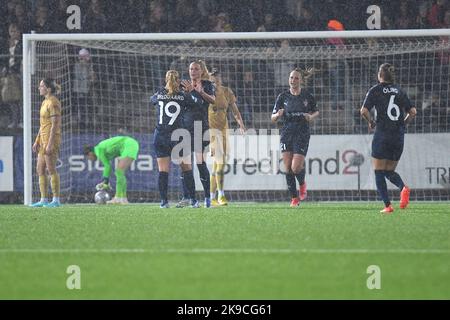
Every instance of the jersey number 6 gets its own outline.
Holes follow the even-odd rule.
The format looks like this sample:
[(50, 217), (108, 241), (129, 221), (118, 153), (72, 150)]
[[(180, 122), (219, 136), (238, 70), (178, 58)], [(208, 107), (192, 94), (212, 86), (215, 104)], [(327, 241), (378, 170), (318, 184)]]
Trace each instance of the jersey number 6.
[[(393, 121), (398, 121), (400, 115), (400, 111), (399, 106), (394, 103), (395, 95), (391, 95), (388, 107), (387, 112), (388, 117)], [(393, 114), (392, 110), (395, 110), (395, 114)]]

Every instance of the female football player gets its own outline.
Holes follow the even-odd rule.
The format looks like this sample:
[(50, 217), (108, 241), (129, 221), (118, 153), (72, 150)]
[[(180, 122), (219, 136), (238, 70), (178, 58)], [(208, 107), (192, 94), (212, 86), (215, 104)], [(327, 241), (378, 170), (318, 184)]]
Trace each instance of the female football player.
[[(305, 169), (304, 164), (309, 145), (310, 135), (310, 124), (319, 114), (315, 100), (311, 93), (304, 88), (308, 79), (314, 74), (314, 69), (307, 69), (305, 70), (296, 68), (289, 74), (289, 90), (278, 95), (272, 114), (271, 119), (274, 123), (282, 119), (282, 126), (280, 138), (280, 143), (286, 174), (286, 180), (291, 196), (291, 207), (298, 206), (306, 197)], [(295, 178), (299, 182), (300, 188), (299, 193), (297, 192)]]
[(118, 165), (115, 169), (116, 183), (116, 191), (115, 196), (106, 204), (128, 204), (127, 193), (127, 182), (125, 173), (137, 157), (139, 149), (139, 143), (134, 138), (127, 136), (117, 136), (102, 141), (95, 146), (88, 145), (84, 147), (84, 153), (87, 158), (92, 161), (100, 160), (104, 166), (102, 182), (96, 185), (96, 190), (110, 190), (109, 179), (111, 172), (111, 163), (115, 158), (119, 157)]
[[(409, 202), (410, 189), (404, 183), (401, 177), (395, 170), (402, 154), (404, 145), (404, 137), (406, 125), (414, 118), (417, 112), (415, 107), (413, 107), (407, 95), (399, 86), (394, 83), (395, 79), (395, 71), (394, 66), (388, 63), (384, 63), (379, 67), (378, 74), (378, 84), (369, 89), (366, 96), (360, 111), (361, 115), (368, 123), (371, 130), (375, 129), (374, 136), (372, 142), (372, 162), (374, 167), (377, 190), (384, 203), (385, 207), (380, 212), (389, 214), (394, 211), (389, 198), (385, 178), (398, 187), (400, 191), (400, 208), (405, 209)], [(376, 121), (371, 119), (370, 112), (371, 108), (376, 108), (377, 116)]]
[[(151, 101), (157, 108), (157, 117), (158, 121), (154, 133), (154, 146), (156, 153), (159, 172), (158, 184), (159, 188), (161, 201), (160, 208), (169, 208), (167, 192), (168, 188), (168, 177), (171, 159), (177, 159), (182, 171), (184, 188), (187, 192), (191, 207), (198, 208), (199, 204), (195, 196), (195, 185), (190, 157), (191, 157), (191, 144), (190, 139), (183, 149), (182, 142), (183, 132), (177, 131), (183, 128), (182, 122), (184, 111), (194, 107), (198, 100), (190, 94), (181, 91), (179, 73), (173, 69), (166, 72), (166, 86), (160, 89), (152, 96)], [(174, 149), (177, 145), (181, 146), (178, 153)]]
[[(41, 197), (40, 201), (30, 205), (33, 207), (58, 207), (61, 205), (60, 200), (60, 178), (56, 168), (57, 161), (61, 143), (61, 103), (55, 95), (60, 93), (60, 86), (52, 79), (47, 78), (40, 81), (39, 88), (39, 94), (45, 98), (42, 103), (40, 109), (40, 127), (34, 143), (32, 147), (33, 152), (38, 153), (37, 158), (37, 172), (39, 179), (39, 186)], [(50, 181), (53, 198), (49, 204), (48, 199), (48, 181), (46, 170), (50, 176)]]
[[(227, 205), (228, 202), (224, 193), (224, 166), (226, 162), (227, 148), (227, 131), (228, 127), (227, 112), (230, 107), (236, 121), (239, 125), (241, 134), (243, 134), (246, 130), (245, 126), (238, 108), (236, 104), (236, 98), (233, 92), (230, 88), (223, 86), (220, 74), (218, 70), (214, 70), (210, 74), (210, 79), (215, 86), (216, 90), (216, 97), (214, 105), (210, 103), (209, 110), (210, 143), (211, 155), (213, 158), (213, 165), (210, 179), (211, 183), (210, 192), (213, 206), (220, 205)], [(216, 200), (216, 189), (218, 193)]]
[[(192, 149), (195, 154), (197, 166), (201, 182), (203, 186), (205, 198), (205, 207), (209, 208), (211, 204), (210, 193), (210, 175), (204, 157), (205, 148), (209, 145), (209, 141), (205, 137), (209, 128), (208, 117), (208, 108), (210, 104), (215, 102), (215, 89), (211, 81), (207, 80), (209, 76), (204, 61), (200, 60), (196, 60), (190, 64), (189, 69), (190, 80), (183, 80), (182, 84), (185, 91), (190, 93), (196, 98), (197, 102), (193, 108), (185, 109), (183, 117), (183, 126), (191, 133)], [(179, 208), (186, 204), (186, 190), (183, 190), (183, 198), (178, 205)], [(202, 130), (194, 130), (200, 126)]]

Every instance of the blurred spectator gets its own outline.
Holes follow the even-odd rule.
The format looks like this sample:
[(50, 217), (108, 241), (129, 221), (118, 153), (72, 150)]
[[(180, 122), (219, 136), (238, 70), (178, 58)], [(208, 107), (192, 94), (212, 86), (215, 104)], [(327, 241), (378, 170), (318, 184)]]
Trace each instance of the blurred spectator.
[(21, 29), (23, 33), (29, 33), (31, 28), (30, 22), (29, 21), (29, 17), (22, 3), (18, 2), (15, 7), (15, 12), (14, 10), (15, 16), (15, 22), (19, 27)]
[(15, 12), (17, 4), (18, 4), (18, 0), (8, 0), (6, 4), (6, 6), (5, 11), (6, 9), (5, 15), (4, 17), (8, 24), (13, 23), (15, 19), (15, 16), (16, 12)]
[(428, 15), (428, 19), (430, 24), (432, 28), (444, 28), (444, 18), (445, 12), (447, 9), (447, 0), (437, 0), (432, 6), (430, 11)]
[[(345, 30), (343, 25), (340, 21), (333, 19), (328, 21), (327, 27), (329, 31), (343, 31)], [(328, 38), (327, 41), (327, 43), (335, 46), (339, 48), (344, 46), (344, 42), (342, 38)]]
[(233, 32), (231, 24), (229, 23), (229, 19), (227, 14), (223, 12), (222, 12), (217, 15), (215, 25), (212, 30), (214, 32)]
[(450, 28), (450, 8), (446, 10), (444, 17), (444, 26), (442, 27), (446, 28)]
[(20, 28), (20, 26), (14, 23), (11, 23), (8, 28), (8, 34), (9, 36), (7, 45), (8, 49), (8, 56), (9, 56), (7, 64), (3, 65), (8, 69), (7, 72), (10, 73), (21, 73), (22, 61), (22, 31)]
[(264, 16), (264, 20), (262, 24), (259, 25), (256, 31), (261, 32), (268, 32), (275, 31), (277, 30), (274, 19), (274, 15), (271, 13), (266, 13)]
[(146, 15), (144, 22), (141, 26), (141, 31), (148, 33), (162, 33), (167, 32), (168, 28), (167, 15), (165, 5), (160, 0), (151, 2)]
[(227, 11), (229, 17), (234, 31), (238, 32), (255, 31), (257, 27), (257, 21), (259, 21), (259, 14), (261, 10), (260, 6), (257, 0), (249, 0), (245, 1), (241, 1), (238, 5), (232, 5), (235, 3), (231, 2)]
[(404, 0), (400, 2), (399, 11), (399, 13), (395, 21), (396, 21), (396, 29), (409, 29), (414, 28), (415, 19), (414, 19), (417, 15), (415, 11), (415, 6), (411, 6), (410, 2)]
[(418, 14), (416, 18), (416, 22), (415, 24), (418, 29), (424, 29), (431, 28), (431, 25), (428, 19), (428, 13), (429, 7), (428, 2), (425, 2), (419, 5)]
[(286, 12), (289, 12), (289, 26), (288, 26), (286, 31), (292, 31), (297, 30), (301, 19), (304, 6), (304, 1), (302, 0), (298, 1), (292, 0), (286, 0), (285, 4), (286, 8)]
[(328, 21), (333, 20), (340, 21), (342, 24), (343, 18), (347, 17), (348, 12), (346, 12), (344, 7), (345, 1), (324, 0), (314, 3), (314, 9), (320, 13), (316, 18), (320, 21), (323, 30), (323, 25), (325, 25)]
[(72, 90), (75, 103), (72, 105), (76, 108), (72, 110), (72, 114), (77, 118), (80, 129), (88, 128), (93, 125), (93, 120), (96, 114), (94, 107), (92, 95), (92, 89), (95, 77), (93, 66), (90, 53), (87, 49), (84, 48), (79, 51), (78, 57), (78, 61), (75, 63), (73, 73), (73, 86)]
[(384, 30), (391, 30), (395, 29), (395, 27), (393, 23), (391, 18), (387, 15), (382, 15), (381, 20), (382, 21), (381, 28)]
[(175, 9), (171, 17), (171, 22), (168, 27), (170, 27), (169, 32), (196, 32), (199, 30), (196, 23), (200, 20), (195, 16), (199, 14), (195, 9), (195, 0), (179, 0), (176, 2)]
[[(437, 54), (439, 61), (439, 63), (443, 65), (444, 67), (442, 71), (444, 79), (448, 79), (449, 75), (450, 55), (450, 51), (448, 50), (442, 50), (437, 53)], [(446, 28), (450, 28), (450, 9), (448, 9), (445, 13), (444, 17), (443, 26)], [(441, 41), (447, 44), (450, 40), (449, 37), (441, 37)]]
[(313, 12), (310, 8), (305, 6), (302, 10), (300, 18), (298, 22), (298, 30), (301, 31), (312, 31), (321, 30), (321, 27), (318, 26), (317, 19), (313, 16)]
[(272, 27), (271, 27), (273, 31), (291, 31), (295, 30), (296, 24), (296, 19), (293, 14), (294, 12), (287, 9), (286, 1), (281, 1), (277, 3), (273, 1), (269, 7), (265, 10), (272, 14)]
[(105, 33), (109, 31), (109, 24), (105, 14), (104, 9), (103, 3), (99, 0), (91, 0), (87, 13), (83, 16), (82, 27), (82, 31), (88, 33)]
[(299, 17), (301, 16), (301, 12), (304, 6), (304, 0), (287, 0), (285, 1), (286, 11), (291, 12), (293, 16), (298, 18)]
[(259, 94), (255, 77), (252, 69), (244, 69), (242, 81), (240, 86), (236, 90), (238, 99), (237, 103), (241, 111), (242, 118), (247, 128), (254, 128), (253, 119), (253, 111), (258, 112), (260, 105), (258, 101)]
[[(345, 97), (345, 77), (346, 63), (343, 57), (342, 52), (346, 50), (344, 42), (342, 38), (336, 38), (328, 38), (327, 43), (332, 47), (336, 49), (335, 59), (330, 59), (328, 63), (328, 71), (330, 83), (330, 107), (333, 109), (344, 109)], [(344, 26), (340, 21), (332, 19), (328, 22), (327, 26), (329, 31), (344, 31)]]
[(42, 5), (38, 7), (37, 7), (32, 27), (32, 30), (36, 32), (37, 33), (51, 33), (52, 31), (51, 25), (49, 19), (49, 11), (47, 7), (43, 5)]
[(79, 32), (78, 30), (74, 30), (74, 31), (68, 29), (66, 23), (69, 16), (67, 13), (67, 9), (70, 4), (67, 0), (59, 0), (57, 3), (56, 7), (53, 9), (51, 14), (52, 18), (52, 28), (54, 32), (58, 33), (75, 32)]
[(342, 6), (341, 8), (342, 12), (340, 18), (349, 17), (342, 21), (346, 27), (346, 30), (350, 30), (367, 29), (367, 20), (369, 16), (367, 13), (367, 9), (370, 4), (376, 4), (371, 1), (351, 0), (342, 1)]
[(198, 12), (203, 20), (208, 19), (208, 16), (217, 14), (218, 5), (216, 0), (198, 0), (197, 3), (197, 8)]
[(11, 120), (8, 126), (9, 128), (22, 127), (22, 89), (21, 77), (22, 69), (22, 53), (21, 30), (17, 24), (11, 23), (8, 29), (9, 37), (6, 44), (7, 52), (2, 52), (2, 56), (6, 57), (2, 64), (1, 91), (2, 102), (8, 105), (10, 109)]
[(109, 11), (108, 9), (109, 16), (112, 21), (110, 28), (110, 32), (136, 33), (140, 32), (140, 22), (143, 18), (143, 14), (145, 11), (145, 3), (141, 0), (127, 0), (125, 1), (111, 1), (108, 5)]
[[(232, 31), (232, 27), (228, 20), (228, 17), (226, 13), (220, 13), (216, 16), (211, 16), (212, 24), (211, 22), (212, 27), (211, 32), (230, 32)], [(223, 39), (218, 39), (214, 42), (216, 46), (221, 47), (227, 46), (227, 41)]]

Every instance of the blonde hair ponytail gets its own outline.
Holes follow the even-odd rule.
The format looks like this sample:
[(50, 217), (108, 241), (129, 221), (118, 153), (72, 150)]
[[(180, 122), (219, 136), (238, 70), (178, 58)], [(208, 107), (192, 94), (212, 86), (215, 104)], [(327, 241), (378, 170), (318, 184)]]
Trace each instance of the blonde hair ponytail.
[(306, 67), (305, 69), (297, 68), (296, 68), (292, 71), (296, 71), (300, 73), (301, 80), (302, 84), (307, 85), (307, 84), (309, 80), (318, 70), (318, 69), (312, 67), (310, 68)]
[(168, 71), (167, 71), (165, 79), (166, 80), (166, 84), (165, 88), (168, 92), (169, 95), (173, 95), (175, 93), (179, 91), (179, 73), (175, 70), (170, 70)]

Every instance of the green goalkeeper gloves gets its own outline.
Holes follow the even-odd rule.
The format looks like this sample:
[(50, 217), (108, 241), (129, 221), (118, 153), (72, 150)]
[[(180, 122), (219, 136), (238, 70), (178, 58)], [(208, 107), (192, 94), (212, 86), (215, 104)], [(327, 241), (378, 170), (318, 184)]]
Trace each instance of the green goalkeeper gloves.
[(111, 190), (111, 187), (109, 183), (109, 179), (108, 178), (104, 178), (102, 182), (96, 185), (96, 189), (97, 191), (104, 190), (106, 191)]

